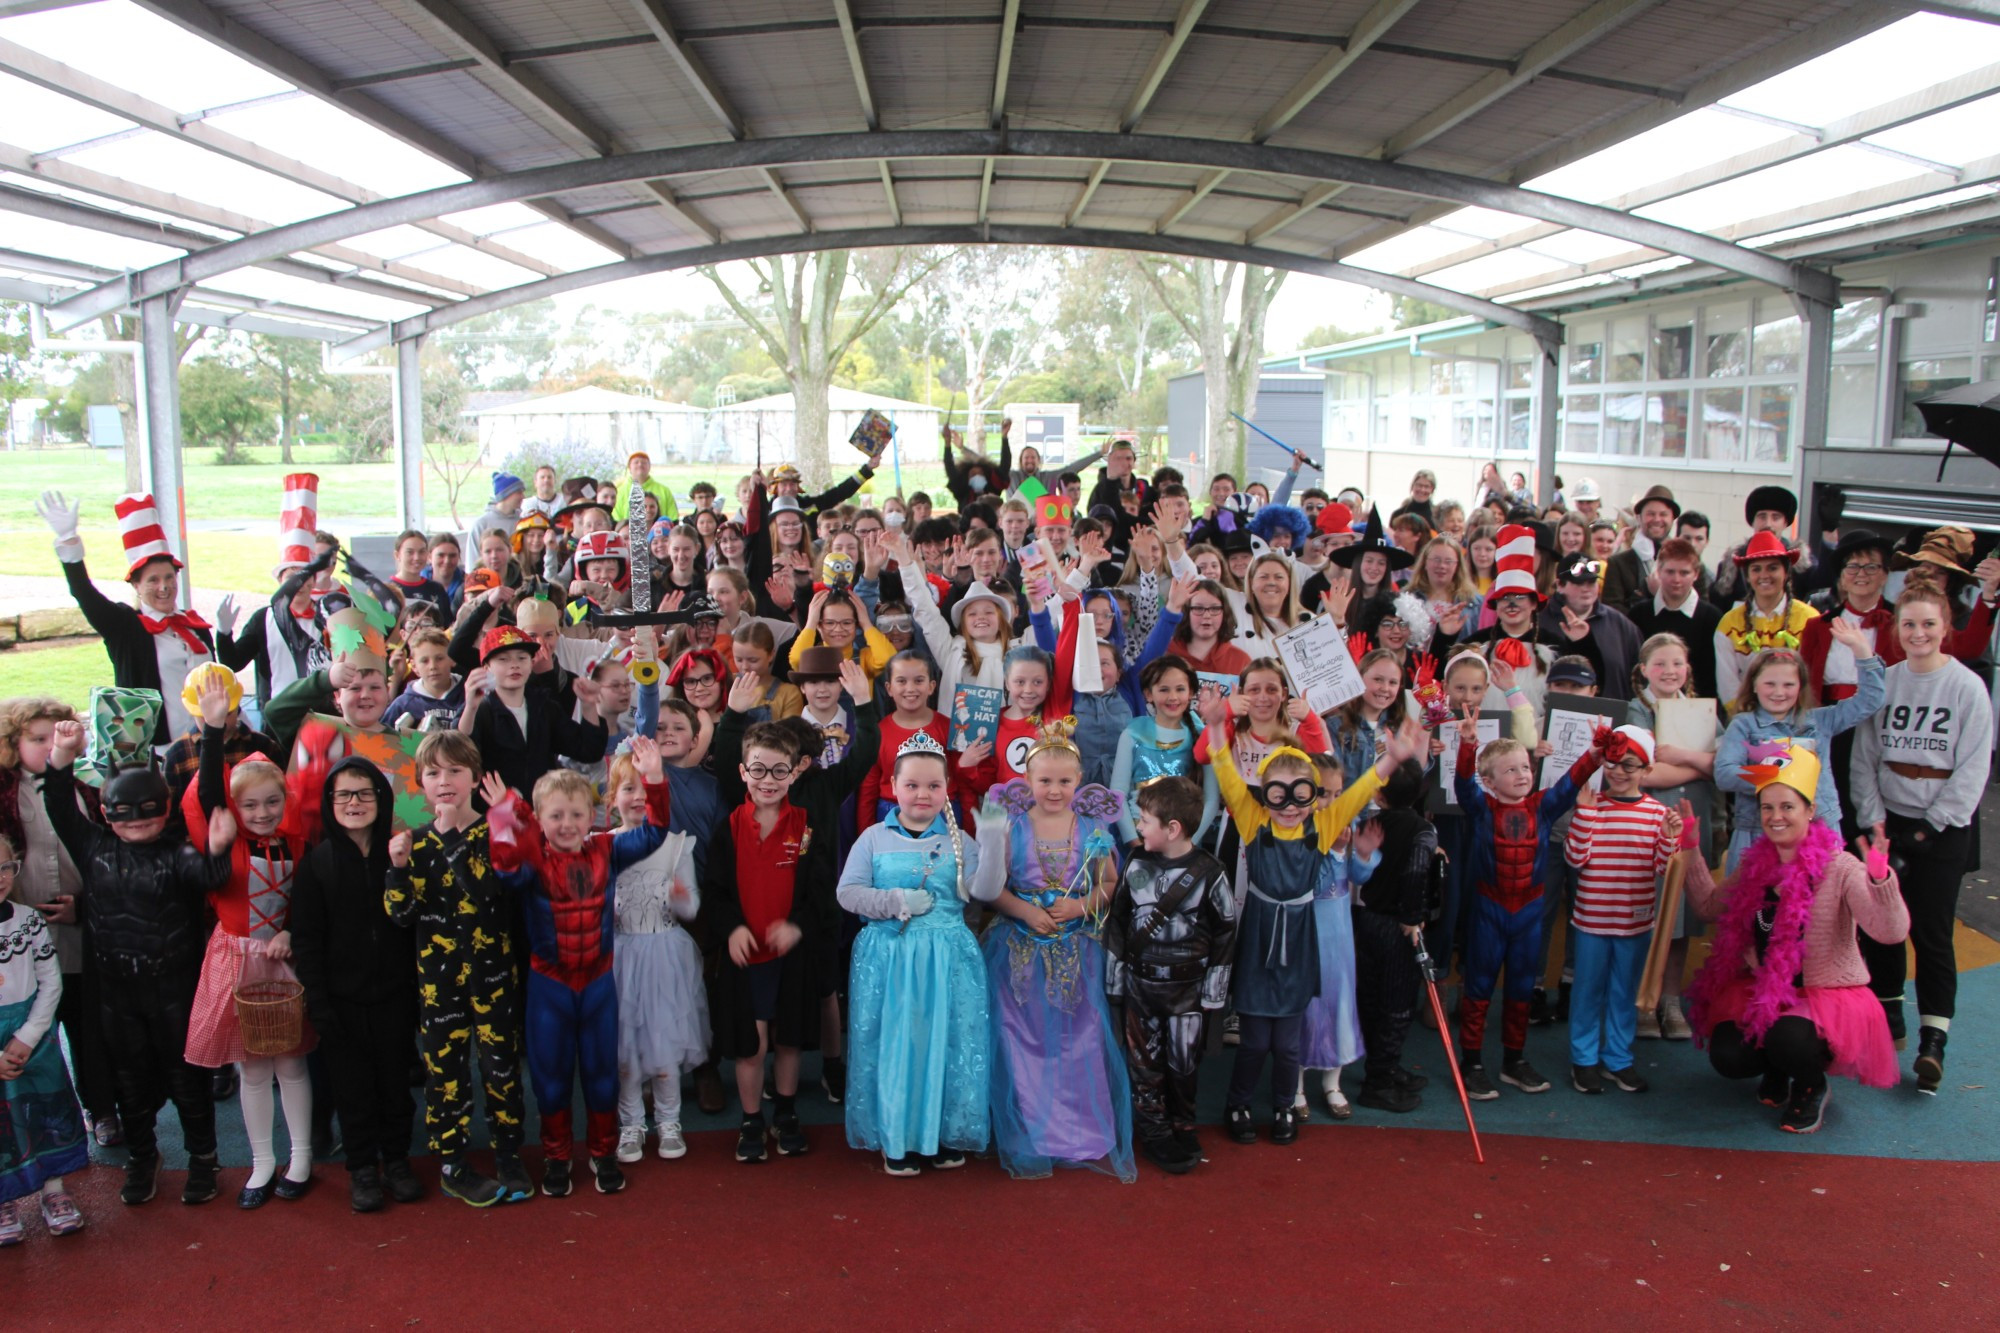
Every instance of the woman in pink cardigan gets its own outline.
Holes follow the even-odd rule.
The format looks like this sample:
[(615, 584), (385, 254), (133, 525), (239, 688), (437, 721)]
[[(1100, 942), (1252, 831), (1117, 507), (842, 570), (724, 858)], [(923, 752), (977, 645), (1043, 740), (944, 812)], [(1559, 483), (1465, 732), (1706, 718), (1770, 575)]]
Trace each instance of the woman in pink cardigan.
[(1910, 924), (1884, 839), (1867, 842), (1867, 866), (1843, 849), (1838, 832), (1813, 816), (1820, 761), (1810, 750), (1775, 742), (1752, 748), (1743, 775), (1756, 785), (1763, 835), (1745, 853), (1730, 884), (1717, 887), (1702, 856), (1691, 856), (1686, 893), (1700, 916), (1721, 921), (1711, 956), (1687, 990), (1688, 1018), (1717, 1071), (1729, 1079), (1762, 1076), (1757, 1098), (1766, 1106), (1784, 1106), (1780, 1129), (1799, 1134), (1816, 1132), (1824, 1117), (1830, 1073), (1854, 1078), (1867, 1086), (1892, 1087), (1899, 1079), (1894, 1047), (1880, 1003), (1873, 999), (1856, 939), (1856, 928), (1883, 944), (1901, 943)]

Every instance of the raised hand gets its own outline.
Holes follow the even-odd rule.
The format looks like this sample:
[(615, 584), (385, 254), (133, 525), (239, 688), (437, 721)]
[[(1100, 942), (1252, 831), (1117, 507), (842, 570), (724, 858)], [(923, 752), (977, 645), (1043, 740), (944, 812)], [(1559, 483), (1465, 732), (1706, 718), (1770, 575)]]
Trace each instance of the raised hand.
[(1685, 823), (1681, 815), (1676, 811), (1669, 811), (1663, 820), (1662, 831), (1663, 840), (1675, 847), (1679, 846), (1685, 830)]
[(1463, 709), (1461, 717), (1456, 725), (1461, 742), (1473, 744), (1477, 748), (1478, 740), (1477, 728), (1478, 720), (1476, 711), (1469, 705)]
[(1976, 567), (1974, 573), (1982, 588), (1982, 595), (1990, 599), (2000, 594), (2000, 552), (1981, 561)]
[(1167, 609), (1176, 614), (1184, 614), (1189, 601), (1196, 590), (1199, 579), (1194, 576), (1173, 579), (1168, 587), (1166, 601)]
[(1207, 727), (1218, 728), (1223, 727), (1230, 715), (1229, 701), (1214, 684), (1203, 684), (1198, 692), (1196, 706), (1197, 714)]
[(741, 671), (733, 678), (727, 695), (726, 706), (731, 712), (746, 713), (756, 707), (763, 700), (763, 686), (760, 674), (753, 671)]
[(636, 734), (629, 738), (628, 744), (636, 767), (645, 783), (656, 785), (664, 780), (663, 757), (655, 741), (643, 735)]
[(1834, 640), (1850, 650), (1858, 660), (1865, 660), (1875, 655), (1875, 650), (1860, 629), (1839, 614), (1827, 617), (1829, 634)]
[(1560, 628), (1564, 636), (1572, 642), (1580, 641), (1590, 634), (1590, 625), (1588, 620), (1578, 614), (1566, 605), (1563, 609), (1563, 622)]
[(1575, 802), (1578, 809), (1586, 809), (1595, 807), (1598, 802), (1598, 794), (1595, 788), (1590, 782), (1586, 781), (1578, 787)]
[(388, 847), (388, 853), (391, 865), (399, 869), (409, 866), (413, 835), (408, 829), (393, 835)]
[(208, 847), (210, 856), (219, 856), (228, 852), (237, 837), (238, 826), (227, 805), (219, 806), (210, 815), (208, 830)]
[(50, 490), (44, 492), (35, 505), (36, 511), (51, 530), (59, 542), (71, 542), (77, 540), (80, 516), (80, 503), (68, 500), (60, 491)]
[(58, 720), (54, 725), (52, 761), (59, 767), (66, 767), (85, 752), (86, 744), (86, 735), (83, 723), (77, 720)]
[(1313, 709), (1304, 699), (1294, 696), (1287, 701), (1285, 708), (1287, 718), (1296, 726), (1303, 723), (1314, 715)]
[(1872, 837), (1863, 839), (1866, 851), (1865, 861), (1870, 881), (1881, 882), (1887, 879), (1891, 868), (1889, 857), (1890, 847), (1884, 824), (1878, 821), (1873, 827)]
[(1392, 765), (1399, 765), (1424, 753), (1427, 737), (1421, 720), (1414, 716), (1407, 718), (1388, 740), (1385, 753)]
[(597, 681), (587, 675), (579, 675), (572, 681), (572, 687), (576, 700), (587, 707), (595, 707), (601, 695), (601, 687)]
[(857, 706), (867, 703), (872, 696), (872, 686), (866, 672), (859, 663), (851, 659), (843, 659), (839, 665), (839, 676), (843, 689)]
[(232, 635), (240, 617), (240, 610), (234, 594), (230, 593), (223, 596), (218, 604), (215, 623), (218, 632), (223, 635)]
[(197, 700), (205, 726), (220, 729), (226, 725), (229, 709), (227, 684), (221, 670), (203, 670), (201, 680), (197, 690)]
[(795, 587), (788, 569), (779, 569), (767, 578), (766, 588), (774, 604), (781, 609), (790, 610), (795, 603)]
[(1516, 687), (1517, 681), (1516, 667), (1502, 659), (1496, 658), (1489, 662), (1488, 667), (1489, 681), (1504, 693), (1510, 692)]
[(490, 812), (496, 812), (508, 806), (509, 791), (503, 779), (496, 773), (488, 772), (482, 778), (479, 786), (480, 794), (485, 798)]

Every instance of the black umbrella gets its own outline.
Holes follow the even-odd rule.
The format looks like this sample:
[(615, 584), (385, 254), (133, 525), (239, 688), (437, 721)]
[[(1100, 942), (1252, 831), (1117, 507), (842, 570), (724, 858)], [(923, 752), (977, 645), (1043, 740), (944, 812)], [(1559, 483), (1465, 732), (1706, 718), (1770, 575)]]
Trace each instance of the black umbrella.
[(1948, 440), (1945, 456), (1941, 459), (1938, 480), (1942, 480), (1952, 443), (1959, 445), (2000, 467), (2000, 380), (1989, 380), (1964, 386), (1916, 403), (1928, 432)]

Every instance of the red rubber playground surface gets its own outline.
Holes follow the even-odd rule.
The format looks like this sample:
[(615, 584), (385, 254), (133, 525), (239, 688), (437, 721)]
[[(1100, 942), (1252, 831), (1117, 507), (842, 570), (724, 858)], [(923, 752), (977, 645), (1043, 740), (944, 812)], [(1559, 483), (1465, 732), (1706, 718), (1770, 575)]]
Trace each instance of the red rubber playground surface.
[(1178, 1180), (1148, 1172), (1131, 1188), (1089, 1173), (1013, 1183), (992, 1164), (898, 1180), (821, 1128), (813, 1155), (745, 1169), (732, 1163), (724, 1135), (696, 1135), (688, 1159), (640, 1164), (625, 1195), (579, 1194), (479, 1212), (442, 1198), (364, 1218), (351, 1215), (337, 1169), (305, 1200), (244, 1215), (226, 1197), (198, 1210), (179, 1205), (171, 1172), (154, 1203), (134, 1210), (116, 1203), (118, 1172), (99, 1168), (77, 1182), (90, 1230), (56, 1244), (39, 1235), (0, 1261), (6, 1327), (575, 1328), (656, 1319), (804, 1329), (854, 1327), (1196, 1327), (1279, 1320), (1360, 1326), (1573, 1327), (1608, 1321), (1623, 1327), (1974, 1326), (1991, 1318), (2000, 1166), (1490, 1136), (1485, 1167), (1472, 1164), (1463, 1133), (1320, 1126), (1289, 1148), (1232, 1146), (1211, 1130), (1210, 1164)]

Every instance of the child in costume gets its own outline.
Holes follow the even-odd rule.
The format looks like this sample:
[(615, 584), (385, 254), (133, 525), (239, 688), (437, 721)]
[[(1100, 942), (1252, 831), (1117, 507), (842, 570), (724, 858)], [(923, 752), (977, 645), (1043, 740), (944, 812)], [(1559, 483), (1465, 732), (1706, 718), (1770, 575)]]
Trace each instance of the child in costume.
[(1146, 1158), (1170, 1174), (1186, 1174), (1202, 1160), (1196, 1125), (1198, 1078), (1206, 1013), (1222, 1009), (1228, 1000), (1235, 929), (1234, 887), (1222, 864), (1193, 844), (1203, 802), (1201, 788), (1187, 778), (1165, 777), (1147, 784), (1138, 795), (1137, 825), (1143, 846), (1127, 860), (1105, 921), (1106, 996), (1122, 1003), (1125, 1055), (1131, 1084), (1135, 1135)]
[(1526, 1061), (1525, 1048), (1531, 999), (1541, 973), (1543, 894), (1548, 881), (1550, 828), (1572, 806), (1578, 788), (1594, 774), (1601, 760), (1597, 749), (1587, 750), (1548, 791), (1535, 792), (1532, 754), (1520, 741), (1503, 737), (1476, 751), (1476, 716), (1469, 709), (1461, 722), (1454, 780), (1459, 805), (1471, 822), (1469, 881), (1476, 892), (1466, 950), (1465, 984), (1459, 1015), (1462, 1072), (1467, 1096), (1479, 1100), (1494, 1100), (1499, 1093), (1487, 1077), (1481, 1052), (1488, 1008), (1503, 965), (1506, 973), (1502, 1080), (1529, 1093), (1546, 1092), (1551, 1085)]
[(1007, 885), (995, 901), (1000, 917), (982, 940), (993, 1019), (992, 1129), (1002, 1164), (1015, 1178), (1047, 1177), (1055, 1166), (1094, 1166), (1129, 1182), (1135, 1179), (1129, 1078), (1115, 1039), (1104, 987), (1105, 964), (1098, 923), (1116, 885), (1117, 865), (1113, 827), (1122, 799), (1102, 787), (1078, 788), (1084, 764), (1065, 727), (1055, 723), (1025, 756), (1026, 777), (997, 786), (979, 816), (981, 861), (1005, 862)]
[(87, 1140), (79, 1108), (57, 1041), (49, 1040), (64, 986), (55, 943), (41, 912), (11, 900), (20, 870), (17, 847), (0, 833), (0, 1249), (24, 1240), (20, 1201), (35, 1196), (50, 1236), (71, 1235), (85, 1226), (83, 1215), (64, 1187), (63, 1175), (88, 1166)]
[(1245, 849), (1249, 886), (1238, 930), (1233, 999), (1241, 1033), (1225, 1111), (1231, 1139), (1242, 1144), (1257, 1140), (1249, 1103), (1268, 1054), (1272, 1058), (1273, 1143), (1295, 1142), (1298, 1120), (1293, 1105), (1299, 1081), (1303, 1014), (1320, 987), (1318, 944), (1311, 905), (1324, 860), (1394, 766), (1417, 753), (1425, 739), (1414, 718), (1389, 740), (1382, 758), (1334, 801), (1322, 807), (1316, 766), (1304, 752), (1287, 744), (1271, 751), (1257, 770), (1255, 792), (1235, 767), (1229, 723), (1208, 728), (1209, 750), (1217, 785)]
[[(297, 817), (288, 819), (284, 771), (260, 756), (226, 769), (222, 749), (231, 689), (241, 692), (225, 667), (198, 668), (195, 694), (204, 726), (199, 775), (181, 803), (196, 851), (206, 851), (206, 822), (216, 810), (228, 809), (239, 830), (230, 847), (231, 877), (209, 900), (217, 921), (206, 951), (190, 1020), (187, 1059), (211, 1070), (234, 1064), (241, 1070), (241, 1106), (252, 1155), (251, 1173), (237, 1200), (242, 1209), (260, 1208), (273, 1196), (295, 1201), (311, 1187), (312, 1090), (304, 1057), (318, 1043), (308, 1024), (294, 1050), (275, 1056), (248, 1055), (234, 1001), (235, 990), (253, 962), (284, 964), (291, 958), (290, 909), (294, 873), (306, 846)], [(282, 1102), (291, 1149), (287, 1171), (278, 1179), (274, 1151), (273, 1079)]]
[(1569, 1011), (1572, 1086), (1586, 1094), (1602, 1093), (1606, 1081), (1626, 1092), (1644, 1092), (1649, 1085), (1633, 1066), (1632, 1042), (1636, 1034), (1636, 996), (1652, 936), (1657, 878), (1680, 843), (1682, 819), (1641, 789), (1653, 761), (1655, 741), (1650, 731), (1628, 725), (1617, 728), (1603, 746), (1604, 775), (1602, 796), (1585, 786), (1580, 792), (1564, 845), (1566, 859), (1576, 872), (1576, 894), (1571, 921), (1576, 943)]
[(587, 1116), (587, 1151), (597, 1193), (618, 1193), (626, 1183), (618, 1162), (618, 995), (613, 974), (615, 878), (628, 866), (657, 850), (667, 836), (669, 797), (658, 747), (646, 737), (633, 737), (630, 750), (646, 790), (646, 821), (615, 833), (591, 832), (596, 790), (584, 776), (561, 768), (549, 771), (535, 784), (532, 806), (490, 773), (482, 781), (491, 832), (492, 864), (503, 884), (524, 898), (531, 955), (525, 993), (526, 1049), (539, 1111), (545, 1166), (542, 1193), (565, 1198), (572, 1188), (572, 1089), (580, 1071)]
[[(949, 805), (946, 751), (928, 733), (919, 731), (906, 740), (891, 769), (897, 810), (859, 835), (838, 883), (839, 904), (867, 920), (854, 944), (850, 983), (850, 1047), (845, 1126), (850, 1147), (882, 1152), (888, 1174), (914, 1176), (926, 1156), (938, 1170), (962, 1166), (966, 1152), (984, 1150), (990, 1137), (988, 998), (978, 947), (962, 913), (981, 865), (976, 844), (962, 837)], [(997, 896), (1004, 877), (992, 874), (978, 884), (986, 902)]]
[[(1379, 829), (1371, 822), (1354, 834), (1344, 834), (1322, 865), (1314, 893), (1313, 911), (1320, 962), (1320, 987), (1307, 1006), (1302, 1034), (1301, 1083), (1293, 1107), (1301, 1120), (1309, 1113), (1302, 1079), (1307, 1070), (1322, 1070), (1321, 1088), (1333, 1117), (1347, 1119), (1353, 1112), (1339, 1085), (1341, 1068), (1362, 1059), (1365, 1049), (1357, 991), (1355, 917), (1359, 907), (1353, 892), (1370, 878), (1381, 859), (1375, 848)], [(1330, 805), (1345, 788), (1344, 770), (1336, 757), (1315, 750), (1314, 763), (1322, 789), (1321, 805)]]
[(155, 1127), (158, 1110), (172, 1096), (190, 1161), (182, 1202), (202, 1204), (215, 1198), (219, 1168), (208, 1072), (186, 1061), (189, 1019), (202, 966), (205, 895), (222, 887), (233, 872), (228, 852), (235, 822), (224, 808), (209, 817), (208, 856), (195, 851), (183, 836), (169, 832), (170, 798), (166, 780), (148, 767), (115, 773), (102, 787), (103, 827), (89, 821), (78, 807), (71, 766), (84, 749), (84, 727), (69, 719), (55, 724), (53, 749), (44, 777), (43, 797), (48, 818), (80, 874), (82, 918), (101, 987), (99, 1014), (118, 1085), (118, 1107), (129, 1154), (121, 1200), (134, 1206), (154, 1197), (160, 1164)]
[(1119, 836), (1127, 847), (1138, 841), (1132, 801), (1140, 787), (1160, 776), (1188, 777), (1203, 786), (1204, 814), (1193, 836), (1200, 841), (1217, 811), (1218, 795), (1213, 767), (1204, 770), (1193, 759), (1198, 730), (1187, 720), (1198, 684), (1193, 669), (1178, 656), (1166, 655), (1147, 663), (1139, 675), (1149, 714), (1135, 719), (1120, 738), (1113, 768), (1112, 788), (1125, 798), (1126, 806), (1118, 821)]
[[(943, 748), (949, 745), (950, 726), (946, 717), (929, 705), (938, 674), (929, 657), (921, 651), (907, 650), (893, 656), (879, 683), (893, 711), (880, 722), (877, 758), (864, 777), (857, 801), (857, 824), (865, 829), (895, 809), (892, 775), (895, 760), (903, 744), (919, 730), (928, 734)], [(954, 783), (960, 775), (954, 770)]]
[[(432, 1150), (442, 1161), (442, 1190), (474, 1207), (528, 1200), (534, 1187), (520, 1158), (525, 1110), (520, 1080), (521, 1010), (511, 931), (514, 910), (491, 863), (489, 822), (472, 805), (482, 770), (478, 748), (462, 731), (444, 731), (425, 736), (413, 759), (434, 821), (393, 837), (383, 904), (392, 921), (416, 930), (420, 1044), (426, 1068), (425, 1121)], [(498, 1180), (487, 1177), (466, 1164), (475, 1063), (481, 1079)]]
[(1419, 809), (1426, 783), (1421, 769), (1412, 762), (1398, 766), (1379, 792), (1380, 810), (1376, 818), (1356, 835), (1357, 850), (1374, 852), (1380, 863), (1359, 889), (1353, 919), (1356, 996), (1366, 1044), (1365, 1078), (1357, 1100), (1363, 1107), (1395, 1113), (1417, 1110), (1425, 1080), (1401, 1067), (1400, 1058), (1422, 981), (1415, 953), (1421, 941), (1437, 841), (1436, 832)]

